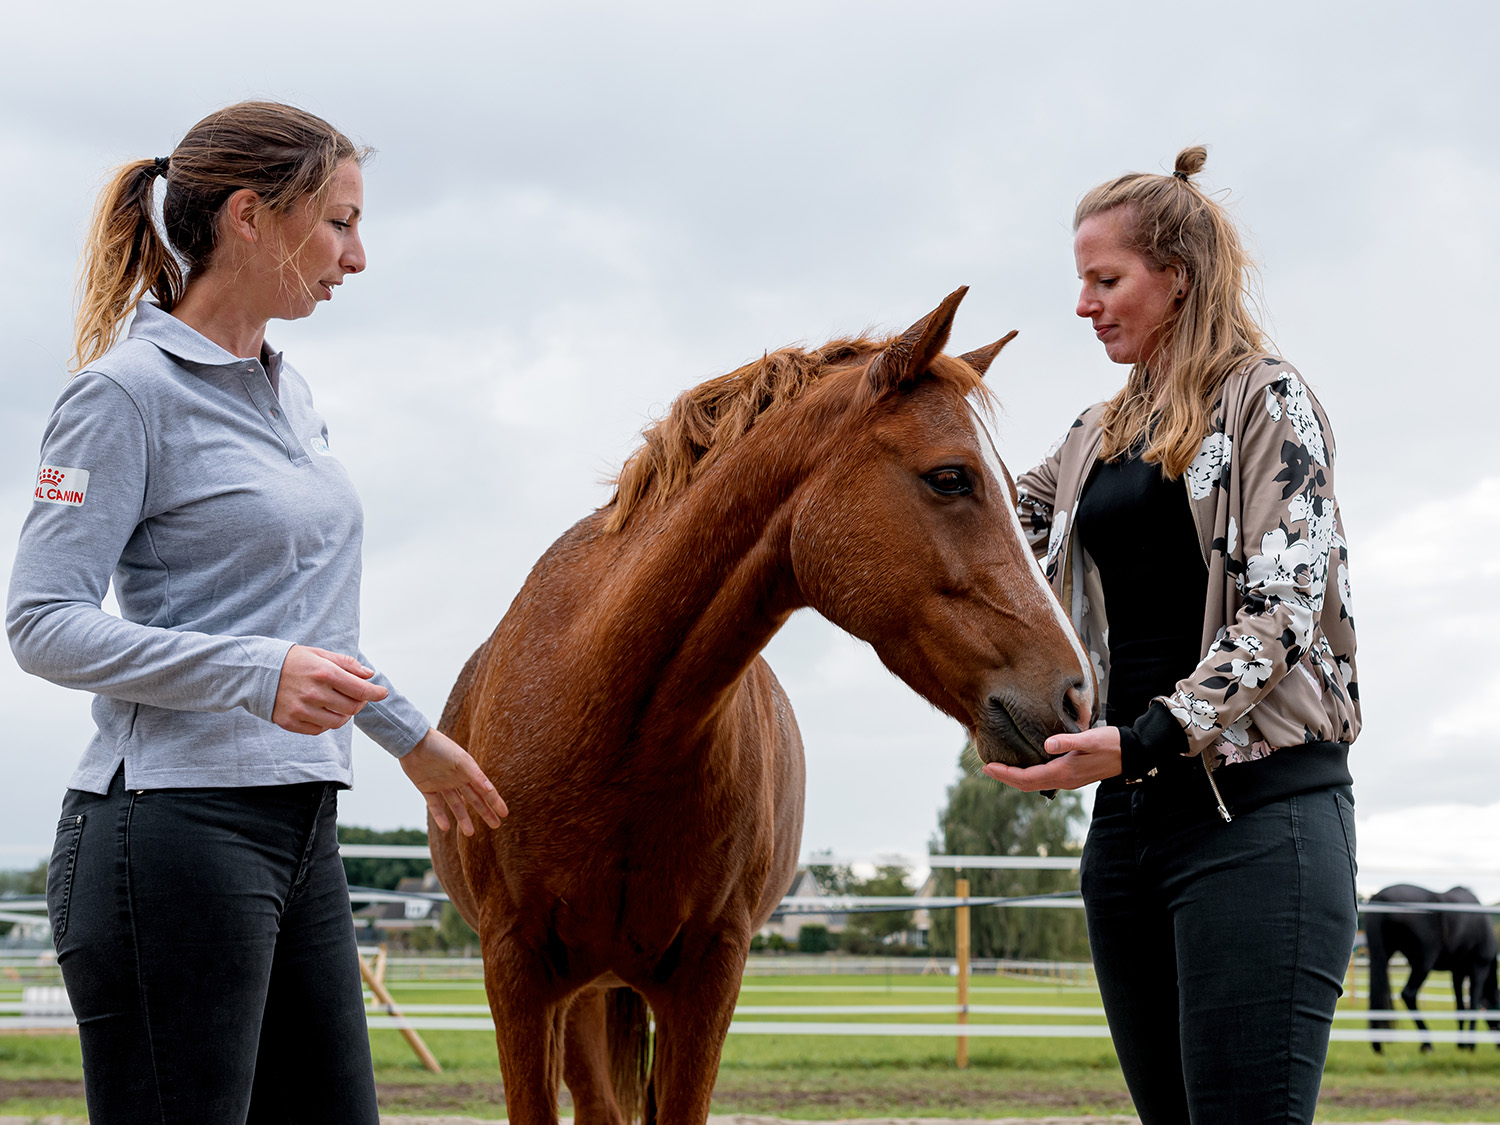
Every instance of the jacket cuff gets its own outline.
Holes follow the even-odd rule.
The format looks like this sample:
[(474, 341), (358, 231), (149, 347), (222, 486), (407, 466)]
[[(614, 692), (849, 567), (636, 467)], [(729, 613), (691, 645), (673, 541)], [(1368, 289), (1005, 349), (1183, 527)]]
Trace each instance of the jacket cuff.
[(1185, 731), (1172, 715), (1168, 708), (1159, 701), (1154, 701), (1143, 715), (1130, 727), (1119, 728), (1121, 745), (1121, 775), (1128, 782), (1139, 782), (1152, 775), (1160, 768), (1189, 753), (1190, 748)]

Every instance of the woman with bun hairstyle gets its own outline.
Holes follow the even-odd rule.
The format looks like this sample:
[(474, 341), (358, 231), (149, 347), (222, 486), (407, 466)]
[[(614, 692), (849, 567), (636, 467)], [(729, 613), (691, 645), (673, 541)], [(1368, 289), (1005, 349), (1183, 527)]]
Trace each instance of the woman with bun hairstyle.
[(1091, 654), (1105, 707), (1102, 724), (1046, 740), (1050, 761), (1027, 768), (988, 764), (987, 774), (1024, 790), (1072, 789), (1100, 781), (1080, 870), (1090, 943), (1113, 1039), (1137, 1110), (1145, 1124), (1312, 1121), (1333, 1014), (1356, 929), (1352, 795), (1347, 756), (1360, 724), (1347, 550), (1334, 493), (1334, 440), (1326, 415), (1298, 370), (1274, 354), (1248, 308), (1249, 261), (1230, 216), (1193, 182), (1207, 154), (1198, 146), (1180, 152), (1172, 175), (1127, 174), (1087, 192), (1076, 208), (1074, 249), (1082, 289), (1076, 313), (1090, 321), (1110, 360), (1130, 367), (1117, 395), (1084, 411), (1042, 464), (1018, 480), (1019, 510), (1048, 578)]
[[(304, 318), (366, 263), (360, 235), (363, 151), (321, 119), (285, 104), (245, 102), (216, 112), (193, 127), (170, 155), (123, 165), (103, 191), (84, 253), (76, 331), (77, 367), (44, 432), (35, 501), (23, 527), (8, 600), (7, 633), (20, 666), (53, 682), (93, 692), (96, 731), (69, 783), (48, 873), (48, 909), (62, 974), (79, 1021), (89, 1113), (95, 1123), (378, 1122), (348, 891), (336, 841), (336, 791), (352, 784), (350, 719), (399, 761), (439, 824), (475, 831), (469, 810), (496, 829), (506, 805), (466, 751), (434, 729), (358, 649), (362, 508), (302, 377), (264, 338), (268, 320)], [(156, 179), (164, 178), (162, 233), (152, 219)], [(120, 616), (100, 608), (112, 582)]]

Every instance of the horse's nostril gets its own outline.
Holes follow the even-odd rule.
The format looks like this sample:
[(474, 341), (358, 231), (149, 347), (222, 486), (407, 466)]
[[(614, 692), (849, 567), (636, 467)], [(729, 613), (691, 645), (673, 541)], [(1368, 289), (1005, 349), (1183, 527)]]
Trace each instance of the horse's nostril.
[(1065, 717), (1075, 723), (1081, 722), (1083, 709), (1083, 689), (1084, 685), (1080, 682), (1074, 682), (1065, 688), (1061, 701), (1061, 710)]

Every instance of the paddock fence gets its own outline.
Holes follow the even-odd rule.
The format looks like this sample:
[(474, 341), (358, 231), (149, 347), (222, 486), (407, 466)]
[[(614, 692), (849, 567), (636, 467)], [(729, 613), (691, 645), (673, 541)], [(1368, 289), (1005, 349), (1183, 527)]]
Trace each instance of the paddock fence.
[[(834, 916), (898, 910), (956, 910), (959, 921), (959, 951), (953, 958), (752, 955), (730, 1035), (943, 1037), (956, 1041), (960, 1065), (966, 1063), (968, 1040), (984, 1038), (1109, 1038), (1102, 1008), (1093, 1005), (975, 1002), (994, 996), (1044, 992), (1047, 985), (1064, 997), (1098, 995), (1088, 962), (1032, 962), (970, 957), (967, 939), (969, 915), (974, 909), (1079, 909), (1077, 892), (1015, 897), (969, 895), (967, 878), (958, 878), (955, 896), (787, 896), (780, 907), (784, 913)], [(483, 1003), (483, 965), (478, 958), (387, 957), (383, 950), (361, 949), (370, 1029), (401, 1031), (421, 1056), (420, 1031), (495, 1031), (487, 1003)], [(54, 959), (48, 950), (38, 956), (0, 955), (0, 1032), (64, 1032), (77, 1029)], [(1411, 1012), (1339, 1008), (1330, 1038), (1337, 1042), (1500, 1044), (1500, 1031), (1460, 1028), (1458, 1021), (1500, 1014), (1453, 1009), (1451, 992), (1429, 981), (1421, 999), (1441, 1006), (1421, 1011), (1424, 1021), (1453, 1022), (1454, 1029), (1348, 1027), (1373, 1019), (1410, 1022)], [(932, 996), (934, 1002), (875, 1004), (769, 1004), (755, 1002), (759, 993), (768, 992), (871, 991), (879, 974), (902, 999)], [(1078, 870), (1076, 857), (956, 856), (923, 856), (929, 867), (957, 870)], [(1500, 913), (1500, 906), (1440, 903), (1420, 905), (1361, 903), (1361, 913)], [(0, 920), (45, 926), (45, 902), (37, 895), (0, 901)], [(426, 846), (342, 845), (346, 858), (428, 859)], [(391, 999), (386, 984), (410, 995), (426, 989), (477, 990), (476, 1002), (433, 1004)], [(447, 900), (442, 892), (400, 892), (350, 888), (354, 904)], [(1345, 983), (1347, 995), (1368, 997), (1368, 964), (1352, 955)], [(767, 978), (844, 975), (853, 978), (848, 985), (766, 984)], [(870, 860), (814, 853), (806, 863), (815, 866)], [(971, 1017), (1007, 1021), (971, 1023)], [(904, 1019), (870, 1021), (884, 1015)], [(1446, 990), (1448, 1007), (1437, 998)]]

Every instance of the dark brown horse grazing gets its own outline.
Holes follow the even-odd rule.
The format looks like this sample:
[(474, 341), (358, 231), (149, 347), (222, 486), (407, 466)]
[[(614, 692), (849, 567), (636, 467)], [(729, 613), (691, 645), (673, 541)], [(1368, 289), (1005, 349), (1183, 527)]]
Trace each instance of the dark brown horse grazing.
[[(1402, 953), (1409, 965), (1408, 979), (1400, 994), (1423, 1038), (1420, 1051), (1432, 1052), (1432, 1043), (1426, 1039), (1427, 1026), (1418, 1013), (1418, 994), (1430, 972), (1450, 970), (1457, 1011), (1500, 1007), (1496, 986), (1497, 938), (1488, 914), (1431, 911), (1418, 913), (1367, 913), (1365, 923), (1370, 969), (1370, 1010), (1391, 1010), (1388, 962), (1395, 953)], [(1458, 885), (1443, 893), (1409, 884), (1399, 884), (1384, 888), (1371, 897), (1371, 903), (1410, 905), (1449, 903), (1480, 905), (1472, 890)], [(1389, 1029), (1389, 1020), (1371, 1019), (1371, 1029)], [(1459, 1031), (1477, 1028), (1477, 1021), (1458, 1020)], [(1383, 1052), (1380, 1040), (1370, 1042), (1375, 1053)], [(1490, 1019), (1490, 1029), (1500, 1031), (1500, 1021)], [(1459, 1044), (1460, 1049), (1475, 1050), (1475, 1043)]]
[[(968, 400), (985, 398), (980, 377), (1006, 340), (955, 360), (941, 355), (962, 289), (899, 338), (838, 340), (814, 351), (786, 349), (684, 393), (623, 468), (612, 503), (573, 527), (539, 561), (496, 631), (465, 665), (444, 712), (442, 728), (469, 749), (503, 793), (512, 812), (501, 828), (467, 838), (430, 828), (435, 868), (455, 904), (480, 934), (510, 1121), (538, 1125), (556, 1121), (559, 1078), (571, 1089), (578, 1121), (616, 1124), (637, 1114), (675, 1124), (704, 1122), (751, 939), (791, 884), (800, 847), (804, 777), (802, 743), (785, 694), (759, 652), (792, 612), (807, 605), (872, 645), (890, 670), (972, 731), (986, 757), (1025, 765), (1042, 759), (1044, 737), (1090, 722), (1094, 691), (1087, 664), (1020, 533), (1011, 481)], [(644, 998), (657, 1020), (649, 1065)]]

